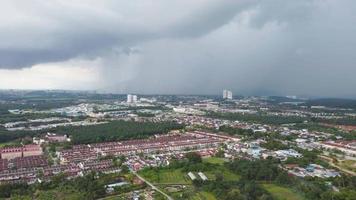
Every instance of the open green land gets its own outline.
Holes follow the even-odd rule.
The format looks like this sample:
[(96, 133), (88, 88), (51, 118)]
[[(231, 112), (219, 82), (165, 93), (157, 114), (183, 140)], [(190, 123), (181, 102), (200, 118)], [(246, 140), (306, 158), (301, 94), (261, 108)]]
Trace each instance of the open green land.
[(201, 192), (199, 192), (195, 194), (192, 198), (189, 199), (191, 200), (216, 200), (215, 196), (211, 193), (203, 191)]
[[(140, 172), (138, 173), (147, 179), (151, 182), (155, 184), (191, 184), (191, 180), (187, 177), (187, 173), (182, 171), (182, 169), (147, 169)], [(240, 176), (232, 172), (224, 166), (223, 165), (224, 160), (220, 158), (215, 158), (211, 157), (213, 158), (208, 158), (204, 159), (204, 163), (205, 162), (215, 163), (215, 166), (208, 171), (202, 171), (208, 178), (210, 180), (214, 180), (217, 173), (218, 174), (222, 174), (224, 178), (224, 180), (231, 181), (235, 181), (240, 179)], [(198, 171), (193, 171), (193, 173), (197, 173)], [(216, 163), (220, 163), (221, 164), (216, 164)], [(198, 176), (197, 174), (195, 175)]]
[(264, 188), (277, 200), (304, 200), (304, 198), (300, 195), (288, 188), (275, 185), (276, 184), (262, 184), (263, 188)]
[(226, 181), (236, 181), (240, 179), (240, 176), (232, 172), (228, 169), (224, 167), (217, 167), (217, 168), (211, 171), (204, 172), (204, 173), (208, 178), (210, 180), (214, 180), (217, 173), (221, 173)]
[(140, 174), (151, 182), (157, 184), (189, 184), (191, 183), (186, 176), (186, 174), (179, 169), (163, 169), (161, 170), (145, 170), (140, 172)]
[(346, 160), (342, 161), (338, 163), (337, 164), (337, 165), (346, 169), (352, 171), (356, 172), (356, 161), (352, 160)]
[(205, 171), (204, 173), (210, 180), (214, 180), (217, 173), (221, 173), (223, 175), (224, 179), (224, 180), (231, 181), (235, 181), (240, 179), (240, 176), (232, 172), (224, 166), (222, 165), (227, 161), (223, 158), (213, 157), (208, 157), (210, 158), (205, 158), (204, 157), (203, 162), (214, 164), (217, 165), (221, 165), (215, 167), (210, 171)]
[(219, 164), (221, 165), (225, 162), (226, 162), (224, 158), (212, 157), (207, 157), (209, 158), (204, 158), (203, 161), (204, 162), (215, 164)]

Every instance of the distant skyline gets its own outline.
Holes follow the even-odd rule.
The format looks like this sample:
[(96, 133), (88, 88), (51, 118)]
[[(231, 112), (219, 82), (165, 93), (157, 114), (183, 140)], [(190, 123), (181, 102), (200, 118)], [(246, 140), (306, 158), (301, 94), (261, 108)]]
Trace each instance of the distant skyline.
[(0, 3), (0, 89), (52, 89), (75, 90), (95, 90), (101, 92), (151, 94), (210, 94), (219, 95), (226, 87), (237, 95), (264, 95), (356, 98), (356, 36), (356, 1), (352, 0), (235, 0), (170, 0), (132, 0), (74, 1), (56, 0), (51, 1), (39, 0), (5, 0)]

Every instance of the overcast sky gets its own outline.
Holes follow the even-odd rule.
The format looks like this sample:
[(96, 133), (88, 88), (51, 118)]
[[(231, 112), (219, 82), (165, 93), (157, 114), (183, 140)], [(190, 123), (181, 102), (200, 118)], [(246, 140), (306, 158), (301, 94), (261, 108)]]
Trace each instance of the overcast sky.
[(0, 8), (0, 89), (65, 89), (94, 90), (123, 93), (206, 94), (220, 94), (223, 88), (231, 89), (235, 94), (250, 95), (304, 95), (311, 96), (356, 97), (356, 0), (98, 0), (25, 0), (2, 0)]

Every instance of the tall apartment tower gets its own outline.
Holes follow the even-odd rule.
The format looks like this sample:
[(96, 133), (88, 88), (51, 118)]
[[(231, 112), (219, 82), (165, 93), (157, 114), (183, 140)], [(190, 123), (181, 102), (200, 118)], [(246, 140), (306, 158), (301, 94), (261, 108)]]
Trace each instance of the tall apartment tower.
[(232, 98), (232, 92), (228, 90), (223, 90), (223, 99), (227, 99), (231, 100)]
[(137, 95), (132, 95), (132, 102), (135, 103), (137, 102)]
[(137, 95), (128, 94), (127, 97), (127, 103), (137, 103)]
[(127, 96), (127, 103), (132, 103), (132, 96), (133, 95), (129, 94)]

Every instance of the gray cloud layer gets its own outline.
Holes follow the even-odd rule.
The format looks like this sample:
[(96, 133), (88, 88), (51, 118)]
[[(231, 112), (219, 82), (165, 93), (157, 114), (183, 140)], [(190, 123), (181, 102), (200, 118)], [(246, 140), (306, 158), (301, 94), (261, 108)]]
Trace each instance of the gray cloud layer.
[(0, 68), (17, 69), (50, 62), (64, 62), (68, 60), (78, 60), (99, 61), (100, 66), (97, 72), (102, 79), (95, 89), (118, 92), (161, 93), (189, 93), (210, 94), (217, 93), (224, 88), (229, 88), (237, 93), (248, 94), (290, 94), (316, 96), (337, 96), (356, 97), (354, 89), (356, 85), (356, 36), (356, 2), (352, 0), (270, 0), (224, 0), (168, 1), (164, 0), (100, 1), (67, 1), (61, 0), (49, 1), (41, 0), (23, 1), (11, 0), (3, 2), (0, 11)]

